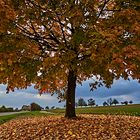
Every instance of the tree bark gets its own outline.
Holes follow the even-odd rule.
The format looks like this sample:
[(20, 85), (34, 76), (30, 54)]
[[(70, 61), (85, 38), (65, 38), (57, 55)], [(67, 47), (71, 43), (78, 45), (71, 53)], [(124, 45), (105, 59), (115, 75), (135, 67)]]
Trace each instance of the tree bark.
[(76, 82), (76, 76), (74, 72), (75, 71), (70, 70), (69, 72), (68, 79), (68, 87), (66, 95), (66, 106), (65, 117), (68, 118), (72, 118), (76, 117), (75, 110), (75, 96)]

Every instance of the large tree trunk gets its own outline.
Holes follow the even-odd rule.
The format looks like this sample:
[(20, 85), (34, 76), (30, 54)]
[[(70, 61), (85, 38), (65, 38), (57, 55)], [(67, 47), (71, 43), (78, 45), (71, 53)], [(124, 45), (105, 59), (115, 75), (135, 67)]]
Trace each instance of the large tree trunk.
[(76, 117), (75, 110), (75, 96), (76, 82), (76, 76), (74, 72), (75, 71), (70, 70), (69, 72), (68, 79), (68, 87), (66, 95), (66, 106), (65, 117), (70, 118)]

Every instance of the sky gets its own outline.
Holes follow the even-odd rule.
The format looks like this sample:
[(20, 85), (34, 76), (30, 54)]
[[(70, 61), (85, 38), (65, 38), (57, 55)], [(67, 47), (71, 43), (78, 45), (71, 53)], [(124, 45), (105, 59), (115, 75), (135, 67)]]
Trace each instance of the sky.
[[(103, 102), (110, 98), (114, 98), (118, 100), (120, 102), (128, 100), (126, 101), (128, 101), (132, 100), (134, 104), (139, 104), (140, 102), (140, 83), (139, 83), (135, 80), (126, 81), (122, 79), (118, 80), (114, 80), (114, 82), (112, 86), (108, 89), (105, 87), (101, 87), (96, 90), (92, 91), (90, 91), (90, 89), (89, 85), (90, 81), (87, 81), (83, 82), (82, 86), (78, 85), (77, 84), (76, 93), (76, 100), (77, 102), (79, 98), (84, 98), (86, 102), (89, 98), (93, 98), (98, 105), (102, 105)], [(10, 107), (17, 108), (15, 107), (21, 108), (23, 104), (24, 105), (28, 105), (32, 103), (33, 102), (38, 103), (40, 106), (45, 107), (47, 106), (52, 107), (52, 106), (59, 107), (63, 107), (65, 103), (66, 102), (58, 103), (57, 95), (56, 94), (52, 96), (49, 94), (44, 94), (40, 96), (38, 93), (38, 91), (33, 88), (33, 86), (30, 87), (25, 90), (16, 90), (15, 92), (11, 92), (8, 94), (6, 94), (6, 86), (4, 85), (0, 85), (0, 106), (5, 105), (6, 107)]]

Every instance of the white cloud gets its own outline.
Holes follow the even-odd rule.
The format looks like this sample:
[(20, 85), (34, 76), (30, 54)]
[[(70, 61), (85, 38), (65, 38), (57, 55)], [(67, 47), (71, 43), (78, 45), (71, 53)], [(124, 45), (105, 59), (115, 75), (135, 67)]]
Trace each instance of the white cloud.
[(17, 107), (21, 108), (23, 104), (29, 104), (33, 102), (35, 102), (39, 104), (43, 107), (48, 106), (61, 106), (61, 105), (59, 102), (58, 104), (57, 95), (52, 96), (49, 94), (43, 94), (40, 96), (37, 91), (33, 89), (33, 87), (28, 88), (30, 89), (24, 90), (16, 90), (15, 92), (11, 92), (8, 94), (6, 94), (6, 91), (4, 86), (2, 85), (0, 85), (0, 106), (4, 105), (7, 106), (16, 108)]
[(54, 101), (54, 97), (49, 94), (41, 94), (43, 95), (38, 94), (34, 96), (34, 97), (38, 99), (45, 100)]
[[(76, 93), (76, 100), (78, 100), (78, 98), (83, 97), (86, 101), (90, 98), (96, 99), (95, 100), (98, 105), (100, 105), (109, 98), (116, 98), (119, 102), (127, 100), (133, 100), (134, 103), (140, 103), (140, 84), (138, 84), (136, 80), (129, 81), (125, 81), (121, 79), (119, 80), (114, 82), (114, 83), (112, 86), (112, 88), (108, 89), (104, 87), (98, 88), (99, 89), (92, 91), (94, 92), (90, 92), (89, 82), (92, 82), (89, 80), (84, 82), (82, 86), (77, 86)], [(0, 106), (3, 105), (14, 107), (20, 107), (24, 104), (31, 104), (29, 103), (35, 102), (39, 104), (43, 107), (48, 106), (62, 106), (65, 104), (63, 103), (58, 103), (57, 95), (56, 94), (52, 96), (49, 94), (42, 94), (41, 97), (38, 93), (38, 91), (33, 88), (33, 86), (30, 87), (25, 90), (15, 90), (15, 92), (12, 92), (8, 94), (6, 94), (6, 86), (2, 85), (0, 85)]]

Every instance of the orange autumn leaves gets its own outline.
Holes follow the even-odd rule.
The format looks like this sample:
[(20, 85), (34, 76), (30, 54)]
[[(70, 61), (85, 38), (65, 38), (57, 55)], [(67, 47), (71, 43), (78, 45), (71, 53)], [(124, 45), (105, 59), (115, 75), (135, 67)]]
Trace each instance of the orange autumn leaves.
[[(85, 80), (100, 75), (102, 83), (108, 86), (108, 83), (113, 83), (113, 80), (122, 77), (126, 79), (130, 76), (136, 79), (140, 78), (140, 62), (139, 38), (140, 30), (139, 20), (140, 14), (137, 9), (138, 3), (135, 1), (126, 1), (111, 0), (103, 1), (105, 0), (95, 1), (83, 0), (78, 2), (63, 0), (58, 2), (55, 0), (47, 1), (34, 0), (36, 1), (28, 0), (0, 0), (0, 34), (2, 36), (0, 44), (0, 68), (0, 83), (8, 84), (8, 87), (13, 87), (9, 89), (20, 88), (25, 88), (31, 84), (35, 84), (35, 87), (42, 92), (48, 92), (61, 91), (62, 89), (67, 87), (67, 79), (69, 70), (74, 70), (78, 83), (81, 83)], [(131, 49), (131, 46), (135, 46), (135, 49)], [(6, 71), (10, 66), (11, 70)], [(127, 70), (131, 71), (128, 73), (125, 71)], [(132, 59), (138, 60), (136, 62)]]
[(11, 20), (12, 21), (14, 18), (15, 20), (16, 15), (14, 10), (13, 9), (10, 5), (10, 2), (6, 0), (0, 0), (0, 33), (1, 33), (7, 30), (7, 27)]
[(79, 116), (78, 118), (69, 120), (65, 118), (59, 116), (39, 117), (24, 117), (13, 120), (10, 121), (0, 126), (0, 139), (3, 140), (9, 140), (14, 139), (12, 140), (26, 139), (24, 140), (32, 139), (37, 140), (39, 139), (44, 140), (48, 139), (49, 140), (53, 139), (56, 140), (76, 140), (80, 139), (85, 140), (95, 140), (97, 139), (104, 140), (108, 139), (113, 140), (118, 140), (118, 139), (122, 140), (126, 139), (131, 140), (138, 140), (140, 137), (140, 117), (124, 116), (94, 115), (85, 115), (83, 116)]

